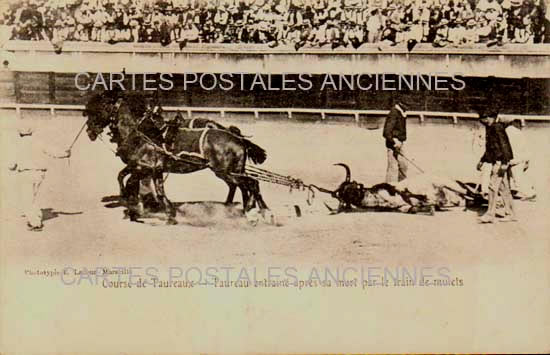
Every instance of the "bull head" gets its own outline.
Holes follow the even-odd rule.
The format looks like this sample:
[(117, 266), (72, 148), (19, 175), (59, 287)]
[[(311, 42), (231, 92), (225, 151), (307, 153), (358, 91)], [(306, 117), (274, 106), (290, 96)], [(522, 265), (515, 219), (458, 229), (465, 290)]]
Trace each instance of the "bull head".
[(344, 181), (339, 186), (331, 195), (339, 201), (339, 210), (350, 210), (353, 205), (359, 207), (361, 206), (361, 203), (365, 194), (365, 190), (364, 185), (351, 180), (351, 172), (350, 167), (343, 163), (337, 163), (336, 166), (342, 166), (346, 171), (346, 177)]
[(342, 166), (346, 171), (346, 177), (336, 190), (330, 190), (313, 185), (309, 187), (314, 187), (321, 192), (327, 193), (339, 201), (339, 206), (337, 210), (333, 209), (325, 203), (325, 205), (330, 211), (335, 213), (351, 209), (352, 205), (360, 207), (366, 191), (364, 185), (351, 180), (351, 170), (345, 163), (337, 163), (336, 166)]

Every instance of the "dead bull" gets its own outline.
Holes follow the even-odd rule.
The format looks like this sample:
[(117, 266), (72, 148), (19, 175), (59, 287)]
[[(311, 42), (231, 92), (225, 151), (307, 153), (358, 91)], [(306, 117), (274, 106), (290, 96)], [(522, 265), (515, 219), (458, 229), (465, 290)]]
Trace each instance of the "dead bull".
[(346, 173), (345, 181), (334, 191), (318, 188), (321, 192), (326, 192), (339, 201), (339, 208), (335, 210), (326, 205), (332, 212), (350, 211), (354, 207), (361, 209), (377, 211), (398, 211), (408, 213), (425, 213), (433, 215), (435, 210), (445, 207), (465, 205), (465, 199), (469, 199), (467, 190), (462, 187), (454, 180), (444, 179), (423, 174), (411, 179), (407, 179), (395, 185), (387, 183), (382, 183), (367, 187), (360, 183), (351, 180), (351, 169), (345, 164), (339, 163), (334, 165), (345, 167)]

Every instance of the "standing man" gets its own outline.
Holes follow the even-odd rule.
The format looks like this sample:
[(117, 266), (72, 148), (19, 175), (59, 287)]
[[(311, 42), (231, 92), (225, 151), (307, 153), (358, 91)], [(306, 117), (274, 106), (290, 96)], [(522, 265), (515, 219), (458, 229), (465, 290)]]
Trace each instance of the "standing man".
[(43, 218), (41, 206), (39, 199), (39, 191), (42, 184), (45, 179), (49, 164), (48, 161), (51, 158), (61, 159), (70, 157), (70, 151), (58, 152), (54, 152), (51, 148), (52, 141), (50, 137), (46, 137), (39, 134), (31, 127), (24, 124), (19, 118), (16, 148), (13, 152), (13, 160), (8, 169), (17, 173), (17, 183), (20, 190), (19, 198), (18, 202), (22, 213), (26, 220), (28, 229), (32, 231), (41, 231), (43, 227)]
[(397, 100), (386, 118), (383, 131), (383, 137), (384, 137), (387, 150), (387, 164), (386, 183), (396, 183), (403, 180), (407, 177), (407, 162), (403, 156), (404, 152), (404, 143), (407, 138), (406, 126), (407, 108), (403, 102), (399, 100)]
[(523, 200), (529, 200), (533, 201), (536, 197), (536, 191), (532, 182), (527, 173), (530, 165), (530, 154), (527, 148), (528, 146), (523, 133), (522, 130), (513, 125), (509, 125), (506, 129), (507, 134), (514, 153), (514, 159), (510, 162), (511, 182), (511, 189), (513, 197)]
[(491, 164), (491, 174), (488, 191), (488, 210), (480, 219), (480, 223), (493, 223), (496, 216), (497, 204), (499, 195), (501, 196), (504, 207), (505, 217), (499, 220), (504, 222), (509, 221), (516, 221), (512, 195), (510, 188), (510, 163), (514, 158), (512, 148), (506, 132), (506, 128), (509, 122), (500, 122), (498, 116), (498, 112), (494, 111), (486, 115), (480, 115), (480, 122), (485, 126), (486, 134), (486, 146), (484, 155), (481, 158), (477, 167), (479, 171), (482, 167), (483, 163)]

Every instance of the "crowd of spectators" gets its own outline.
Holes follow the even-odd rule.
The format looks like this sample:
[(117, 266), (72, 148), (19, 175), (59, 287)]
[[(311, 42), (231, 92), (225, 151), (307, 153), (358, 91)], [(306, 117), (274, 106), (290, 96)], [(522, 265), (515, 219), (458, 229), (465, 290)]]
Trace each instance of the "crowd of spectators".
[(263, 43), (271, 47), (290, 44), (297, 50), (303, 47), (325, 47), (336, 48), (341, 46), (357, 48), (364, 43), (386, 43), (390, 44), (427, 42), (439, 47), (485, 42), (488, 46), (506, 43), (535, 43), (548, 42), (549, 22), (547, 16), (548, 0), (17, 0), (4, 11), (2, 25), (10, 27), (11, 39), (28, 40), (55, 40), (116, 42), (156, 42), (166, 45), (175, 42), (180, 44), (180, 48), (188, 43)]

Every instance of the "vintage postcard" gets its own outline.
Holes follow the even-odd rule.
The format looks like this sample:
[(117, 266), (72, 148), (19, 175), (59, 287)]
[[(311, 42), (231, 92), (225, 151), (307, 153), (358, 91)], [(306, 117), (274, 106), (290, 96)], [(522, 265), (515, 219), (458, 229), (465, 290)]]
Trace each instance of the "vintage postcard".
[(550, 349), (550, 158), (550, 11), (548, 0), (4, 0), (0, 7), (0, 354), (353, 353), (548, 353)]

